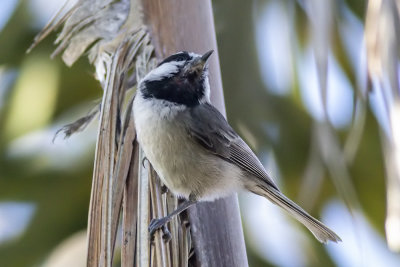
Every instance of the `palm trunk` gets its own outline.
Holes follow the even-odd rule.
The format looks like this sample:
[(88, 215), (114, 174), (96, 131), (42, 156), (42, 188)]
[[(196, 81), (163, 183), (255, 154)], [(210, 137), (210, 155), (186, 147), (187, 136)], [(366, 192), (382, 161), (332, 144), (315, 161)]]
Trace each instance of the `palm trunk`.
[[(152, 41), (158, 58), (162, 58), (172, 53), (183, 50), (204, 53), (212, 48), (215, 52), (210, 61), (211, 102), (225, 115), (225, 112), (221, 78), (211, 1), (183, 0), (143, 0), (145, 22), (149, 28)], [(238, 206), (237, 195), (209, 203), (200, 203), (190, 209), (189, 213), (195, 257), (192, 263), (196, 266), (248, 266), (243, 234)]]

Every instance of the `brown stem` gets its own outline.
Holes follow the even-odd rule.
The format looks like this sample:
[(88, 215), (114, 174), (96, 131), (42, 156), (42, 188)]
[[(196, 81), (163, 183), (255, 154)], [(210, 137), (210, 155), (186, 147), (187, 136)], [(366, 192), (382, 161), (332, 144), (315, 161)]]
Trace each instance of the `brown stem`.
[[(157, 57), (161, 59), (170, 54), (183, 50), (196, 52), (200, 54), (213, 49), (215, 52), (210, 61), (211, 102), (225, 115), (222, 86), (213, 18), (212, 8), (210, 0), (142, 0), (144, 12), (144, 18), (151, 34)], [(241, 223), (239, 213), (237, 197), (233, 196), (212, 202), (200, 203), (193, 207), (189, 211), (193, 240), (196, 257), (196, 266), (248, 266), (247, 259)]]

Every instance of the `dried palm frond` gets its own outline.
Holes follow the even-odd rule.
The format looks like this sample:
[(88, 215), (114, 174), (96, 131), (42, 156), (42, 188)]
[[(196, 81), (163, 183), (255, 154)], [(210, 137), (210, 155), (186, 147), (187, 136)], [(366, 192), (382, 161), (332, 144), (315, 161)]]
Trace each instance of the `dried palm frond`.
[[(335, 26), (334, 21), (336, 6), (335, 1), (325, 1), (311, 0), (304, 3), (304, 7), (308, 16), (312, 37), (312, 45), (314, 53), (319, 88), (323, 110), (323, 122), (314, 121), (313, 134), (311, 138), (312, 146), (309, 163), (307, 170), (308, 175), (305, 180), (309, 186), (313, 178), (318, 180), (313, 182), (314, 185), (319, 185), (324, 171), (319, 164), (323, 164), (329, 173), (336, 188), (339, 194), (349, 208), (352, 213), (356, 209), (360, 209), (360, 204), (358, 200), (348, 167), (349, 162), (351, 162), (360, 141), (366, 116), (361, 116), (356, 117), (344, 148), (342, 146), (328, 114), (328, 74), (329, 56), (331, 54), (331, 41)], [(315, 190), (315, 186), (308, 187), (304, 184), (301, 196), (309, 196), (310, 190)], [(365, 115), (365, 106), (361, 106), (360, 114)], [(351, 141), (351, 145), (347, 144)]]
[(327, 112), (327, 85), (328, 59), (329, 55), (330, 43), (331, 38), (333, 29), (333, 16), (334, 4), (332, 0), (324, 1), (312, 0), (307, 2), (307, 7), (306, 9), (310, 23), (312, 35), (312, 40), (315, 57), (316, 64), (318, 77), (319, 87), (321, 91), (322, 101), (324, 105), (325, 118), (328, 119)]
[(99, 81), (104, 92), (100, 106), (84, 117), (62, 128), (66, 137), (85, 128), (97, 113), (101, 113), (96, 147), (88, 225), (88, 266), (108, 266), (112, 265), (118, 227), (122, 210), (122, 235), (121, 256), (122, 266), (186, 266), (191, 246), (186, 225), (182, 225), (177, 217), (171, 223), (173, 243), (167, 244), (159, 233), (155, 234), (155, 239), (151, 246), (148, 233), (149, 220), (154, 217), (161, 217), (177, 205), (177, 199), (171, 195), (163, 196), (159, 179), (149, 164), (145, 167), (138, 163), (143, 161), (143, 154), (137, 144), (132, 111), (134, 95), (130, 90), (148, 71), (155, 67), (156, 62), (149, 36), (142, 21), (140, 1), (136, 0), (80, 0), (74, 5), (65, 4), (56, 15), (37, 36), (29, 51), (52, 31), (63, 25), (63, 28), (56, 41), (58, 46), (51, 56), (55, 56), (63, 51), (62, 58), (69, 67), (87, 51), (89, 61), (96, 67), (96, 77)]
[(69, 138), (72, 134), (85, 130), (86, 128), (89, 124), (100, 111), (100, 105), (99, 105), (85, 116), (82, 117), (73, 122), (66, 125), (65, 125), (55, 133), (53, 140), (53, 143), (58, 134), (62, 132), (64, 133), (64, 138)]
[(400, 94), (398, 66), (399, 62), (400, 40), (400, 2), (393, 0), (370, 0), (368, 4), (366, 20), (365, 37), (367, 52), (369, 78), (373, 86), (374, 93), (382, 95), (383, 101), (383, 111), (385, 118), (389, 124), (389, 128), (381, 124), (381, 132), (382, 146), (385, 162), (387, 182), (386, 181), (387, 203), (386, 228), (386, 235), (389, 247), (393, 250), (399, 252), (400, 250), (400, 156)]

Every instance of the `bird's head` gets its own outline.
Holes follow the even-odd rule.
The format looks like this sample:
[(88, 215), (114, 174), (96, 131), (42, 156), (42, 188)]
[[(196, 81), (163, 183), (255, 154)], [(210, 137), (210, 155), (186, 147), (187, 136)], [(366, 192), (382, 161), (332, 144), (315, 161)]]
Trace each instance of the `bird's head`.
[(163, 60), (160, 64), (143, 78), (140, 83), (139, 88), (144, 98), (153, 98), (163, 100), (182, 105), (193, 106), (209, 101), (209, 97), (210, 91), (208, 79), (208, 66), (207, 61), (213, 52), (212, 50), (202, 55), (184, 51), (172, 55)]

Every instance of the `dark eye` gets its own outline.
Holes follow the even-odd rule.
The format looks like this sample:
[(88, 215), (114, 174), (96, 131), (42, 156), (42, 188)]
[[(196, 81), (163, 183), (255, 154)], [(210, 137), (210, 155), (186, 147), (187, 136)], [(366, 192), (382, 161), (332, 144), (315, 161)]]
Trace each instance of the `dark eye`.
[(186, 57), (182, 55), (183, 56), (179, 56), (174, 60), (179, 61), (186, 61)]

